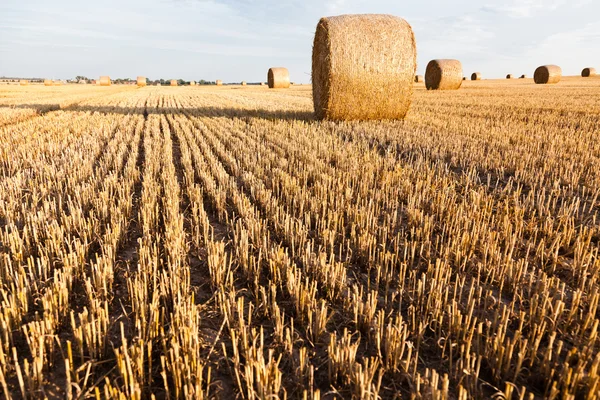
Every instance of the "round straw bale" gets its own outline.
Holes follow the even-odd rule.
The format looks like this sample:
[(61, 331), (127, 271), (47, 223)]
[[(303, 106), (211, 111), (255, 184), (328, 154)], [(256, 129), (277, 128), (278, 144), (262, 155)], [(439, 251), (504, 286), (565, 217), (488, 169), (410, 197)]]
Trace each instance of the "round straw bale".
[(415, 79), (414, 82), (416, 83), (420, 83), (424, 81), (424, 79), (423, 75), (415, 75)]
[(178, 86), (178, 81), (173, 79), (174, 80), (170, 80), (170, 86)]
[(472, 72), (471, 79), (472, 81), (481, 80), (481, 73), (479, 72), (474, 72), (473, 74)]
[(290, 88), (290, 78), (288, 69), (283, 67), (273, 67), (268, 70), (268, 84), (269, 88)]
[(101, 76), (100, 79), (100, 85), (103, 86), (110, 86), (111, 84), (111, 80), (109, 76)]
[(241, 84), (243, 86), (247, 86), (247, 82), (246, 81), (242, 81)]
[(52, 80), (46, 79), (44, 81), (44, 86), (52, 86), (53, 84)]
[(196, 82), (194, 81), (190, 81), (190, 86), (196, 86)]
[(428, 63), (426, 70), (425, 80), (427, 89), (436, 90), (456, 90), (460, 88), (462, 83), (462, 65), (460, 61), (451, 59), (436, 59), (438, 60), (433, 60)]
[(260, 86), (265, 86), (265, 83), (264, 82), (260, 82)]
[(360, 14), (321, 18), (317, 26), (313, 48), (312, 68), (313, 98), (316, 117), (320, 119), (345, 120), (401, 119), (405, 117), (411, 104), (416, 70), (416, 44), (412, 27), (403, 19), (392, 15), (374, 14)]
[(526, 79), (527, 77), (527, 75), (526, 74), (522, 74), (520, 77), (520, 79)]
[(534, 80), (536, 84), (551, 84), (558, 83), (561, 79), (562, 75), (562, 71), (560, 67), (555, 65), (546, 65), (538, 67), (535, 71), (534, 76)]
[(513, 74), (507, 74), (506, 77), (506, 79), (512, 79), (514, 78)]
[(223, 84), (222, 80), (216, 80), (216, 85), (218, 86), (222, 86)]
[(582, 70), (581, 76), (584, 77), (590, 77), (598, 75), (595, 68), (587, 67)]
[(27, 80), (20, 80), (19, 84), (21, 85), (19, 86), (27, 86), (29, 85), (29, 81)]
[(464, 75), (462, 79), (464, 81), (466, 81), (467, 79)]
[(137, 86), (139, 87), (143, 87), (147, 85), (147, 80), (146, 78), (142, 76), (138, 76), (137, 79)]

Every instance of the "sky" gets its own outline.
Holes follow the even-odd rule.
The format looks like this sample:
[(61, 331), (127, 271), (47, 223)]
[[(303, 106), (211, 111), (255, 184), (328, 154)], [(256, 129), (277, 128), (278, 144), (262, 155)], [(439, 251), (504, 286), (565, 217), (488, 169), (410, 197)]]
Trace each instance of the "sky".
[(403, 17), (412, 25), (417, 42), (418, 64), (417, 73), (423, 74), (428, 61), (437, 58), (453, 58), (461, 60), (465, 76), (477, 70), (486, 78), (500, 78), (509, 73), (533, 75), (536, 66), (555, 63), (563, 68), (563, 75), (578, 75), (585, 66), (600, 68), (600, 0), (429, 0), (425, 2), (401, 0), (119, 0), (0, 0), (0, 76), (68, 79), (81, 75), (93, 78), (106, 74), (114, 78), (134, 78), (139, 75), (154, 79), (214, 80), (221, 79), (226, 82), (265, 81), (268, 67), (285, 65), (290, 71), (291, 80), (298, 83), (310, 83), (312, 43), (316, 26), (322, 16), (363, 13), (384, 13)]

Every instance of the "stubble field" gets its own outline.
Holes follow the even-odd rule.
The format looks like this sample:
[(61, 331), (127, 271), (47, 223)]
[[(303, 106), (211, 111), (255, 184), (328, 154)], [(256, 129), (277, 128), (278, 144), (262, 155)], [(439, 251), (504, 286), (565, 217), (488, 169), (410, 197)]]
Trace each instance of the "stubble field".
[(565, 78), (557, 85), (535, 85), (531, 79), (467, 82), (457, 92), (429, 92), (416, 83), (413, 105), (405, 121), (336, 123), (314, 121), (310, 86), (294, 86), (289, 90), (272, 90), (257, 86), (190, 87), (0, 86), (0, 397), (27, 398), (294, 398), (421, 399), (514, 398), (594, 399), (600, 397), (600, 222), (600, 78)]

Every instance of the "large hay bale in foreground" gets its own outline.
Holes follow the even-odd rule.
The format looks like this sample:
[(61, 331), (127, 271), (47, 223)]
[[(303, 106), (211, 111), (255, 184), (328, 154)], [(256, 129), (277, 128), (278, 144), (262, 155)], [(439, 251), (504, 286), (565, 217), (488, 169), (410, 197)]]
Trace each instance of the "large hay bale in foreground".
[(471, 76), (471, 80), (474, 81), (481, 80), (481, 73), (479, 72), (473, 72)]
[(590, 77), (598, 75), (595, 68), (587, 67), (582, 70), (581, 76), (584, 77)]
[(137, 86), (139, 87), (143, 87), (147, 85), (147, 81), (146, 77), (140, 76), (138, 76), (137, 79)]
[(451, 59), (437, 59), (429, 62), (426, 69), (425, 82), (428, 90), (456, 90), (461, 87), (463, 74), (462, 73), (462, 65), (460, 61)]
[(512, 79), (515, 77), (511, 74), (507, 74), (506, 77), (506, 79)]
[(216, 80), (216, 85), (218, 86), (222, 86), (223, 84), (222, 80)]
[(273, 67), (268, 70), (268, 84), (269, 88), (290, 88), (290, 78), (288, 69), (283, 67)]
[(29, 84), (29, 80), (20, 80), (19, 82), (20, 86), (28, 86)]
[(111, 84), (111, 80), (109, 76), (101, 76), (99, 81), (100, 86), (110, 86)]
[(414, 82), (416, 83), (420, 83), (424, 82), (424, 78), (423, 75), (415, 75), (415, 79)]
[(53, 85), (53, 81), (48, 79), (45, 79), (44, 82), (44, 86), (51, 86)]
[(178, 81), (176, 80), (170, 80), (170, 86), (178, 86)]
[(320, 119), (347, 120), (399, 119), (404, 118), (411, 104), (416, 70), (416, 44), (412, 27), (403, 19), (395, 16), (378, 14), (364, 15), (360, 14), (321, 18), (317, 26), (313, 47), (312, 70), (313, 98), (316, 117)]
[(535, 71), (534, 76), (534, 80), (536, 84), (553, 84), (558, 83), (561, 79), (562, 75), (562, 71), (560, 67), (555, 65), (546, 65), (538, 67)]

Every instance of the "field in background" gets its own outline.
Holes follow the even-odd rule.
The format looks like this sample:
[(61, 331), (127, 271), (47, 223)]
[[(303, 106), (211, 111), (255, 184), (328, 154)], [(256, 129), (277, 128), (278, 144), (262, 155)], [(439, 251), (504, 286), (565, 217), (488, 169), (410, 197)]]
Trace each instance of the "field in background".
[(506, 398), (598, 398), (600, 391), (600, 258), (600, 78), (565, 78), (557, 85), (534, 85), (532, 79), (464, 82), (461, 91), (429, 92), (417, 83), (412, 107), (405, 121), (336, 123), (313, 121), (310, 85), (277, 91), (255, 86), (191, 87), (0, 86), (0, 396), (47, 398), (187, 398), (396, 398), (487, 398), (500, 393)]

